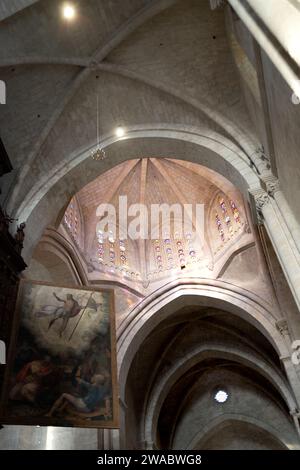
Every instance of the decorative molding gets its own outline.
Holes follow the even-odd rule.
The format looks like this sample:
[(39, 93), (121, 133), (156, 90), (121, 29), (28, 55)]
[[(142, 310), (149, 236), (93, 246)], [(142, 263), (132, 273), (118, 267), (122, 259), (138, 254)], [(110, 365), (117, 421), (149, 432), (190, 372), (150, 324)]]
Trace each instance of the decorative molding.
[(279, 331), (282, 336), (289, 336), (289, 330), (287, 322), (285, 319), (282, 319), (276, 322), (276, 327), (278, 331)]
[(272, 198), (274, 198), (275, 193), (281, 190), (279, 179), (275, 177), (271, 174), (267, 175), (265, 175), (261, 177), (261, 181), (262, 189)]
[(256, 205), (258, 211), (262, 211), (263, 207), (269, 203), (270, 202), (269, 195), (265, 192), (263, 192), (261, 193), (255, 197)]
[(274, 199), (275, 193), (280, 191), (280, 187), (279, 180), (273, 177), (271, 178), (266, 178), (261, 181), (263, 188), (255, 191), (250, 191), (250, 193), (254, 199), (257, 219), (258, 224), (260, 225), (264, 223), (263, 210), (264, 207), (271, 202), (271, 199)]
[(269, 196), (273, 198), (276, 192), (280, 191), (280, 186), (279, 181), (277, 178), (276, 180), (269, 182), (266, 183), (267, 191)]

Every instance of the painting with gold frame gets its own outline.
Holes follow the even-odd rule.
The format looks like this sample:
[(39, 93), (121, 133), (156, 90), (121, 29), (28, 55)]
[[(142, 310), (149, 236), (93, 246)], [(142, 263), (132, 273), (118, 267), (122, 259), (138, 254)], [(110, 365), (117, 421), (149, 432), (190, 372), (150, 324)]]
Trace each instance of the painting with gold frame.
[(69, 287), (31, 281), (22, 281), (20, 285), (8, 363), (6, 368), (3, 391), (1, 399), (0, 424), (12, 424), (109, 428), (118, 428), (118, 405), (114, 300), (113, 290)]

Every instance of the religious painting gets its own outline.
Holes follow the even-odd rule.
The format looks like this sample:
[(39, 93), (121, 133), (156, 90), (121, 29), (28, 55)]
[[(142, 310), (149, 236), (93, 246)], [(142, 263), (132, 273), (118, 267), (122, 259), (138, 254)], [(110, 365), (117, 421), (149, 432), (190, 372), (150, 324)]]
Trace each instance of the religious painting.
[(57, 426), (66, 426), (108, 428), (118, 428), (118, 419), (115, 338), (114, 301), (113, 290), (60, 287), (48, 284), (28, 281), (22, 281), (19, 292), (14, 329), (1, 403), (0, 423)]

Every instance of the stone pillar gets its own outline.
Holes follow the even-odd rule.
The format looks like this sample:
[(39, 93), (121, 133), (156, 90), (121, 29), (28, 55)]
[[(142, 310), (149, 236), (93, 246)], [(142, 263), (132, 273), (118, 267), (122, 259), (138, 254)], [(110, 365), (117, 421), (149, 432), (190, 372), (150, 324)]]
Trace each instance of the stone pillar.
[[(293, 363), (291, 359), (291, 355), (279, 357), (283, 365), (291, 387), (294, 393), (297, 403), (299, 410), (300, 408), (300, 378), (298, 375), (296, 367)], [(282, 336), (289, 350), (291, 350), (291, 337), (287, 322), (285, 319), (280, 319), (282, 320), (277, 321), (276, 326), (278, 330)]]
[(299, 425), (300, 414), (299, 412), (295, 410), (296, 411), (291, 411), (290, 413), (293, 418), (295, 426), (296, 429), (299, 436), (299, 440), (300, 438), (300, 423)]

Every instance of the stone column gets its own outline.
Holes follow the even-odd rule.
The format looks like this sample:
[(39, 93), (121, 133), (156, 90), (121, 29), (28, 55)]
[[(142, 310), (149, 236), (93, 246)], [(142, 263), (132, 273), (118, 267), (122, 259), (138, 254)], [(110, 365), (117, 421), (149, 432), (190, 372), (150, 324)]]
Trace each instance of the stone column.
[[(300, 255), (290, 230), (280, 211), (277, 201), (282, 197), (280, 193), (279, 182), (277, 180), (266, 183), (266, 191), (260, 189), (255, 191), (249, 192), (255, 200), (258, 223), (264, 225), (284, 273), (299, 310), (300, 310)], [(295, 233), (296, 227), (293, 228)]]
[(119, 450), (120, 448), (119, 441), (119, 430), (117, 429), (100, 429), (102, 430), (98, 430), (98, 449), (101, 450)]

